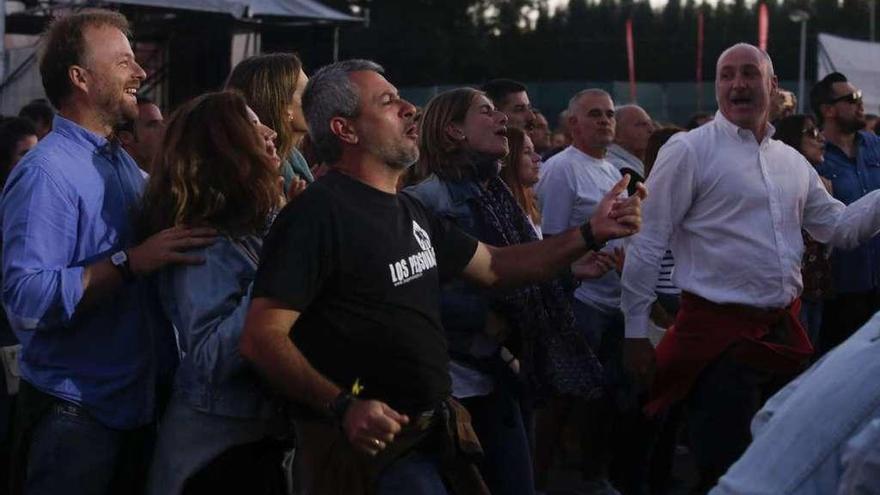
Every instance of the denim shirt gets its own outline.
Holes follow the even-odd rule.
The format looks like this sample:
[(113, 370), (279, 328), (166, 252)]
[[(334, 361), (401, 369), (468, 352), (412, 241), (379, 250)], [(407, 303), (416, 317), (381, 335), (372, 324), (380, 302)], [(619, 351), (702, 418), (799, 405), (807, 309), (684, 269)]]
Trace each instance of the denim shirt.
[[(459, 398), (475, 395), (482, 395), (491, 392), (491, 379), (485, 374), (480, 378), (469, 368), (463, 370), (456, 357), (485, 357), (495, 353), (500, 346), (483, 334), (489, 309), (489, 303), (484, 289), (461, 279), (456, 279), (445, 284), (441, 291), (441, 320), (449, 342), (450, 353), (453, 358), (451, 373), (453, 384), (453, 395)], [(444, 181), (433, 175), (417, 185), (406, 188), (404, 192), (419, 200), (425, 207), (439, 217), (445, 218), (465, 232), (483, 242), (498, 244), (490, 239), (490, 233), (477, 218), (471, 204), (480, 193), (479, 185), (472, 181)]]
[(269, 417), (272, 412), (271, 402), (255, 372), (244, 360), (239, 352), (239, 343), (249, 305), (262, 239), (250, 234), (233, 240), (228, 237), (219, 238), (214, 244), (193, 253), (204, 257), (206, 263), (198, 265), (179, 265), (166, 268), (160, 273), (159, 282), (163, 308), (178, 331), (181, 361), (174, 380), (174, 394), (198, 411), (216, 415), (243, 418)]
[(720, 480), (710, 495), (811, 495), (880, 493), (880, 379), (880, 312), (855, 334), (771, 398), (756, 415), (752, 424), (753, 441), (745, 453)]
[[(857, 152), (855, 159), (850, 159), (839, 147), (827, 142), (824, 156), (826, 161), (816, 169), (820, 174), (832, 182), (834, 197), (847, 205), (876, 189), (880, 189), (880, 136), (860, 130), (856, 135)], [(860, 246), (850, 250), (836, 249), (832, 252), (832, 266), (835, 291), (839, 293), (865, 291), (880, 287), (880, 236), (876, 236)]]
[(0, 203), (0, 221), (2, 225), (3, 302), (11, 327), (23, 346), (20, 365), (23, 378), (39, 390), (82, 406), (96, 419), (111, 428), (126, 429), (145, 425), (154, 419), (156, 379), (166, 366), (158, 362), (158, 349), (173, 346), (171, 327), (162, 325), (146, 279), (122, 285), (107, 300), (83, 313), (74, 313), (83, 296), (83, 275), (85, 267), (134, 244), (132, 216), (139, 203), (145, 181), (138, 167), (124, 150), (60, 115), (53, 120), (53, 130), (27, 154), (9, 176)]

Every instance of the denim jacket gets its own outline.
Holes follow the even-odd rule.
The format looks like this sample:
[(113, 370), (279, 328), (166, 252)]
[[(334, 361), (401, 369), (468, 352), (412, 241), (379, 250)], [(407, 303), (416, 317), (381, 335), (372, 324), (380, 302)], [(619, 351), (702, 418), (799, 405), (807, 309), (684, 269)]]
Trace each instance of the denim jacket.
[(239, 342), (250, 300), (257, 259), (262, 243), (262, 238), (251, 235), (232, 239), (225, 237), (219, 238), (214, 244), (194, 253), (204, 257), (206, 263), (199, 265), (177, 265), (163, 270), (160, 275), (160, 291), (164, 310), (177, 329), (181, 354), (181, 362), (174, 379), (174, 393), (199, 412), (239, 418), (271, 417), (273, 407), (256, 374), (246, 363), (239, 352)]
[[(855, 139), (857, 150), (856, 159), (851, 159), (840, 149), (832, 143), (826, 143), (825, 162), (817, 168), (820, 174), (831, 181), (835, 198), (848, 205), (875, 189), (880, 189), (880, 137), (864, 131), (859, 131)], [(853, 249), (835, 249), (832, 253), (832, 264), (834, 288), (836, 293), (861, 292), (880, 287), (880, 235), (875, 237)]]
[[(446, 333), (453, 362), (452, 367), (453, 393), (457, 398), (474, 394), (463, 391), (465, 379), (462, 372), (473, 378), (473, 374), (459, 368), (457, 361), (471, 361), (475, 358), (492, 356), (500, 346), (483, 334), (489, 309), (489, 303), (485, 290), (461, 279), (455, 279), (445, 284), (441, 291), (441, 320)], [(406, 188), (404, 192), (419, 200), (425, 207), (439, 217), (444, 218), (480, 241), (492, 243), (489, 232), (476, 217), (471, 203), (480, 193), (479, 185), (472, 181), (444, 181), (433, 175), (417, 185)], [(491, 390), (477, 386), (485, 393)], [(483, 383), (490, 379), (484, 375)]]
[(880, 312), (855, 334), (771, 398), (756, 415), (752, 424), (753, 441), (746, 452), (721, 479), (710, 495), (844, 495), (880, 493), (880, 358)]

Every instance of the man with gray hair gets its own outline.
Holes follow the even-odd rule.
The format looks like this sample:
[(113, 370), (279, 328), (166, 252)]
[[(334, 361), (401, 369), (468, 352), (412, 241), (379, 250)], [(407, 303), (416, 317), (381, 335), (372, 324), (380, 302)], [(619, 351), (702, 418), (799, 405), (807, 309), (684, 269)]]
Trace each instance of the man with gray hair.
[(450, 397), (449, 357), (439, 312), (440, 281), (460, 275), (485, 286), (524, 284), (552, 278), (572, 262), (608, 240), (632, 234), (639, 228), (641, 194), (623, 202), (615, 200), (627, 183), (619, 181), (586, 222), (545, 241), (502, 248), (487, 247), (431, 213), (412, 197), (397, 193), (398, 179), (419, 156), (415, 106), (402, 99), (376, 63), (351, 59), (322, 68), (313, 75), (304, 93), (303, 106), (311, 135), (321, 155), (332, 169), (283, 209), (265, 241), (254, 286), (254, 296), (240, 345), (241, 352), (286, 398), (307, 408), (317, 418), (301, 422), (301, 443), (310, 494), (359, 493), (366, 485), (379, 494), (447, 494), (445, 484), (455, 493), (478, 494), (488, 493), (470, 460), (480, 450), (465, 410)]
[(620, 170), (622, 174), (631, 174), (630, 188), (634, 190), (637, 183), (644, 182), (646, 174), (644, 164), (645, 152), (654, 127), (652, 119), (642, 107), (634, 104), (619, 106), (616, 111), (616, 125), (614, 142), (608, 149), (607, 159)]
[(700, 491), (708, 490), (750, 444), (749, 421), (770, 393), (804, 368), (813, 350), (798, 319), (803, 245), (802, 228), (820, 242), (849, 248), (872, 237), (880, 228), (880, 192), (874, 191), (846, 207), (829, 195), (816, 172), (799, 152), (771, 138), (774, 130), (768, 121), (770, 101), (778, 83), (768, 54), (743, 42), (726, 49), (717, 61), (716, 91), (719, 110), (713, 121), (689, 132), (676, 134), (661, 150), (646, 184), (655, 192), (646, 206), (644, 230), (629, 243), (623, 275), (622, 305), (626, 319), (626, 362), (633, 373), (647, 383), (654, 373), (655, 352), (647, 338), (650, 305), (655, 298), (654, 286), (663, 254), (669, 245), (677, 258), (673, 282), (683, 290), (680, 311), (656, 350), (656, 374), (647, 412), (659, 413), (682, 401), (687, 412), (690, 437), (700, 475)]
[[(554, 236), (582, 223), (596, 213), (600, 202), (621, 178), (621, 172), (606, 159), (606, 154), (615, 137), (616, 114), (611, 96), (602, 89), (584, 89), (570, 99), (568, 124), (573, 140), (571, 145), (545, 162), (536, 190), (542, 214), (542, 229), (546, 237)], [(573, 308), (577, 327), (586, 337), (591, 347), (597, 354), (613, 384), (609, 386), (610, 394), (617, 394), (622, 363), (623, 316), (620, 310), (620, 281), (618, 273), (612, 270), (599, 279), (582, 281), (574, 294)], [(585, 460), (582, 474), (594, 491), (613, 493), (607, 479), (611, 453), (620, 442), (608, 434), (611, 424), (623, 412), (609, 397), (589, 409), (590, 418), (584, 421), (585, 440), (582, 444)], [(606, 249), (616, 253), (622, 244), (610, 243)]]

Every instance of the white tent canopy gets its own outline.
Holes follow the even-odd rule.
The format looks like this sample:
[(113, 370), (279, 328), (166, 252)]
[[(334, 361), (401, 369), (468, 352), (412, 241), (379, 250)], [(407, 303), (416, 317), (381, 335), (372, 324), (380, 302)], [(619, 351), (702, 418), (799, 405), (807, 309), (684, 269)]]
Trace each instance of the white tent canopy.
[(839, 72), (845, 75), (850, 82), (863, 91), (865, 111), (871, 113), (880, 113), (880, 43), (854, 40), (820, 33), (818, 37), (818, 55), (817, 80), (821, 79), (831, 72)]

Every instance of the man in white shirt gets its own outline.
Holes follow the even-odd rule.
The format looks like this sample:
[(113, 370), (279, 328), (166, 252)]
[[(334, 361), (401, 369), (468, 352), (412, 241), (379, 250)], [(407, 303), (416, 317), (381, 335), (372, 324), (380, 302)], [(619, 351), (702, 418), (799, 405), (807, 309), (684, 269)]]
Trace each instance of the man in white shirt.
[(631, 175), (630, 187), (634, 192), (637, 182), (644, 182), (646, 174), (644, 164), (645, 153), (648, 146), (648, 142), (654, 129), (653, 121), (646, 111), (640, 106), (634, 104), (622, 105), (616, 109), (616, 125), (614, 142), (608, 149), (607, 160), (613, 164), (623, 174), (627, 173)]
[[(622, 178), (618, 169), (604, 158), (615, 136), (615, 111), (612, 99), (608, 93), (600, 89), (586, 89), (576, 94), (569, 102), (569, 127), (574, 141), (571, 145), (545, 162), (536, 190), (542, 214), (542, 231), (546, 237), (561, 233), (590, 217), (603, 197)], [(577, 327), (583, 332), (605, 368), (610, 382), (610, 393), (616, 393), (622, 374), (623, 317), (620, 311), (620, 278), (616, 271), (612, 271), (598, 279), (582, 282), (575, 292), (574, 309)], [(598, 486), (596, 490), (609, 489), (606, 477), (612, 449), (621, 442), (610, 438), (611, 423), (622, 412), (613, 410), (609, 400), (590, 408), (589, 413), (596, 416), (585, 419), (584, 458), (584, 477)], [(606, 251), (620, 245), (610, 243)]]
[(653, 374), (655, 353), (647, 339), (648, 315), (661, 258), (669, 245), (676, 256), (675, 284), (683, 290), (681, 311), (656, 351), (656, 377), (648, 412), (659, 412), (684, 399), (702, 488), (709, 489), (750, 443), (749, 422), (770, 391), (802, 368), (812, 350), (797, 317), (803, 247), (801, 228), (806, 230), (817, 240), (838, 247), (851, 247), (873, 236), (880, 228), (880, 192), (875, 191), (846, 207), (828, 194), (815, 171), (797, 151), (770, 137), (774, 131), (768, 122), (770, 99), (778, 85), (769, 56), (750, 44), (737, 44), (723, 52), (717, 64), (716, 91), (719, 110), (714, 121), (690, 132), (677, 134), (662, 148), (647, 183), (653, 194), (644, 207), (643, 232), (629, 244), (622, 280), (622, 306), (626, 320), (625, 363), (638, 378), (647, 382)]

